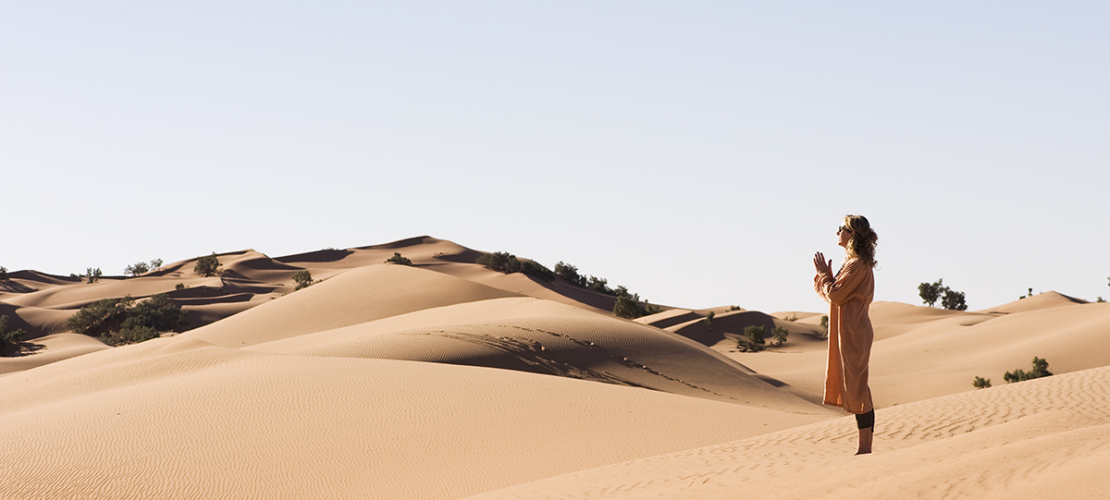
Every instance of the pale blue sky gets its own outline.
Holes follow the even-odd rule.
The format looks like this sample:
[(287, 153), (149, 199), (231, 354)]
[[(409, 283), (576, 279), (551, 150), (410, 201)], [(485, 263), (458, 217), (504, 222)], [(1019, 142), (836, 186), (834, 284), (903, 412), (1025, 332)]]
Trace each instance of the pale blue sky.
[(811, 289), (813, 251), (840, 257), (834, 231), (845, 212), (868, 215), (880, 236), (877, 299), (918, 303), (916, 284), (942, 277), (977, 309), (1012, 301), (1031, 287), (1087, 298), (1109, 297), (1110, 78), (1110, 6), (1100, 2), (935, 2), (905, 6), (884, 2), (233, 2), (1, 2), (0, 7), (0, 164), (4, 229), (0, 266), (65, 274), (93, 266), (116, 275), (129, 263), (159, 257), (169, 262), (208, 253), (252, 248), (276, 256), (329, 247), (359, 247), (427, 233), (485, 251), (506, 250), (553, 267), (560, 259), (663, 304), (695, 308), (731, 304), (767, 311), (824, 308)]

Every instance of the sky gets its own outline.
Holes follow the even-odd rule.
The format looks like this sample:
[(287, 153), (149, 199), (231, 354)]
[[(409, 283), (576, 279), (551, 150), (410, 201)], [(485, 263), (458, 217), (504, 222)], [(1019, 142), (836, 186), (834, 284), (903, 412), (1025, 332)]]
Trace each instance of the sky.
[(0, 197), (3, 220), (0, 266), (67, 275), (93, 266), (120, 275), (127, 264), (159, 258), (169, 262), (250, 247), (273, 257), (331, 247), (347, 249), (427, 234), (482, 251), (506, 251), (552, 267), (561, 260), (664, 305), (694, 308), (733, 305), (770, 312), (827, 308), (812, 290), (814, 251), (842, 262), (835, 232), (844, 214), (864, 214), (879, 235), (876, 299), (918, 303), (917, 284), (939, 280), (964, 293), (972, 311), (1007, 303), (1026, 293), (1052, 290), (1088, 300), (1110, 296), (1110, 139), (1110, 6), (1104, 2), (677, 2), (644, 1), (486, 2), (203, 2), (43, 2), (0, 1)]

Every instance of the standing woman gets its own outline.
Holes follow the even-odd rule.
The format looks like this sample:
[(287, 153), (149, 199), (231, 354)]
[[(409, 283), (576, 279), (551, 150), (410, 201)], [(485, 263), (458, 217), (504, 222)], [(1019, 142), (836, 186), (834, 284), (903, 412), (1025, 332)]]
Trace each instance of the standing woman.
[(860, 215), (847, 215), (837, 232), (838, 245), (846, 249), (846, 260), (835, 276), (831, 270), (832, 260), (826, 261), (822, 253), (816, 253), (814, 260), (817, 274), (814, 280), (816, 292), (830, 304), (829, 321), (829, 347), (823, 404), (838, 406), (855, 415), (859, 434), (859, 446), (857, 455), (871, 453), (875, 414), (868, 382), (868, 365), (874, 335), (868, 312), (874, 293), (875, 247), (878, 239), (866, 218)]

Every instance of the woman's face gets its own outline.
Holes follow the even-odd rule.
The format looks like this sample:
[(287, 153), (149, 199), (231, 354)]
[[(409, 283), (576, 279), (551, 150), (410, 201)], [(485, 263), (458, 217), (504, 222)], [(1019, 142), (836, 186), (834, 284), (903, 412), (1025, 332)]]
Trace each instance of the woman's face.
[(839, 227), (837, 232), (838, 238), (838, 245), (842, 247), (846, 247), (852, 236), (853, 232), (844, 226)]

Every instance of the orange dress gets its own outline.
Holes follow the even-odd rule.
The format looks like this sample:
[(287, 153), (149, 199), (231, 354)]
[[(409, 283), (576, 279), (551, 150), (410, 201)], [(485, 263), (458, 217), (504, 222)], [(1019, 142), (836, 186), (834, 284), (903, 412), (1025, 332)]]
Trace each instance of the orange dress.
[(829, 321), (829, 345), (823, 404), (842, 407), (851, 414), (862, 414), (874, 409), (868, 382), (870, 353), (874, 335), (868, 312), (874, 295), (874, 279), (872, 267), (855, 259), (846, 262), (835, 277), (819, 272), (814, 279), (816, 292), (830, 304)]

